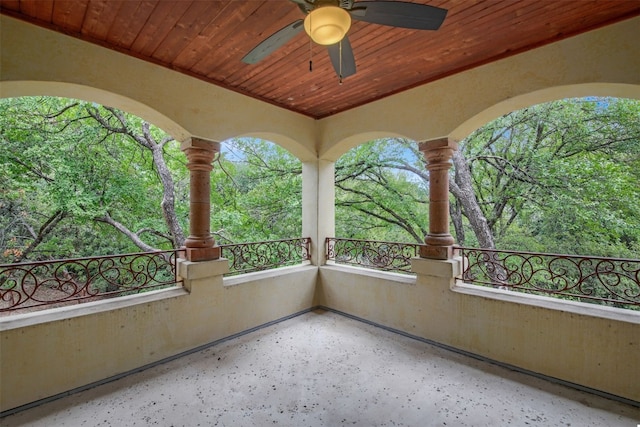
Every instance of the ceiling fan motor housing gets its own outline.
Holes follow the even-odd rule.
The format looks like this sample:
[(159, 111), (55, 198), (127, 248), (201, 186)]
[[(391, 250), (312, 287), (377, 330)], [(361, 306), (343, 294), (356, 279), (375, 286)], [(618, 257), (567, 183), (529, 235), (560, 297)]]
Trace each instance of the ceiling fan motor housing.
[(332, 45), (337, 43), (344, 38), (351, 25), (351, 17), (347, 11), (341, 7), (339, 0), (320, 0), (315, 3), (314, 9), (308, 14), (304, 20), (304, 25), (305, 31), (314, 42), (321, 45)]

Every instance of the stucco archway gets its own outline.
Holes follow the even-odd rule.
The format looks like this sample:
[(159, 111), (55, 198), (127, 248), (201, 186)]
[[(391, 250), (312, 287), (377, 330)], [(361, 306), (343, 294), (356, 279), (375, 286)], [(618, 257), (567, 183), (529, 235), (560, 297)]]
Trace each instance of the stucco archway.
[[(0, 98), (13, 98), (25, 96), (47, 96), (68, 98), (82, 100), (116, 108), (139, 117), (156, 126), (169, 134), (177, 141), (183, 141), (193, 136), (198, 136), (204, 139), (213, 140), (205, 135), (193, 135), (181, 124), (144, 103), (128, 97), (94, 87), (70, 83), (49, 81), (5, 81), (0, 83)], [(239, 137), (250, 137), (263, 139), (279, 145), (303, 162), (312, 159), (311, 153), (290, 137), (280, 133), (255, 131), (244, 129), (242, 133), (225, 139)], [(252, 126), (248, 123), (247, 128)]]
[(47, 81), (5, 81), (0, 83), (0, 98), (14, 98), (26, 96), (47, 96), (77, 99), (89, 102), (93, 102), (103, 105), (113, 107), (140, 117), (171, 135), (174, 139), (181, 141), (191, 136), (182, 126), (149, 106), (133, 99), (97, 88), (70, 83)]
[(372, 141), (387, 138), (412, 139), (404, 135), (388, 131), (372, 131), (352, 135), (347, 137), (336, 144), (322, 156), (322, 160), (335, 162), (343, 155), (352, 149), (358, 146), (366, 143)]
[(608, 97), (640, 99), (640, 85), (603, 83), (582, 84), (550, 87), (545, 89), (523, 94), (498, 103), (484, 110), (463, 122), (451, 132), (450, 137), (455, 140), (462, 140), (481, 127), (495, 119), (511, 112), (531, 106), (566, 98), (599, 97)]
[[(219, 142), (242, 135), (281, 135), (277, 138), (268, 137), (303, 161), (317, 158), (314, 143), (316, 139), (316, 125), (312, 119), (165, 68), (83, 41), (21, 22), (2, 15), (0, 29), (3, 46), (0, 52), (1, 76), (0, 97), (35, 95), (69, 96), (114, 106), (135, 114), (157, 125), (180, 141), (193, 137)], [(81, 95), (86, 88), (92, 95)]]

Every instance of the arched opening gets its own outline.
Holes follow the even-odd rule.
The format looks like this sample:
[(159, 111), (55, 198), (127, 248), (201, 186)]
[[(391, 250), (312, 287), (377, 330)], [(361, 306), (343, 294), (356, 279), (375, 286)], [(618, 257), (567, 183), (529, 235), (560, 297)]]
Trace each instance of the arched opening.
[(7, 98), (0, 100), (0, 113), (2, 145), (0, 163), (3, 170), (1, 255), (4, 262), (16, 262), (174, 249), (183, 246), (188, 220), (189, 177), (179, 142), (162, 130), (139, 117), (114, 108), (76, 99), (40, 96), (34, 97)]
[[(23, 97), (0, 99), (0, 118), (2, 125), (3, 210), (1, 251), (2, 263), (46, 259), (55, 259), (181, 248), (188, 232), (189, 214), (189, 172), (179, 142), (165, 132), (139, 117), (97, 103), (57, 97)], [(240, 138), (226, 141), (214, 164), (211, 193), (211, 230), (219, 244), (301, 237), (301, 161), (274, 143), (254, 138)]]
[[(147, 99), (148, 93), (141, 94), (136, 98), (86, 85), (55, 81), (0, 81), (0, 91), (2, 97), (11, 98), (26, 96), (47, 96), (77, 99), (113, 107), (137, 116), (162, 129), (179, 142), (194, 136), (211, 141), (221, 141), (237, 137), (252, 137), (272, 141), (284, 148), (302, 161), (308, 161), (315, 158), (315, 154), (304, 144), (302, 134), (296, 126), (276, 124), (269, 118), (252, 116), (250, 121), (239, 116), (239, 120), (230, 121), (226, 115), (230, 113), (223, 103), (212, 103), (208, 100), (201, 100), (207, 108), (202, 105), (177, 104), (168, 97), (153, 100), (153, 104)], [(293, 127), (292, 136), (285, 132)], [(245, 108), (239, 104), (238, 109)], [(273, 131), (272, 127), (279, 130)]]
[(488, 233), (497, 249), (621, 257), (633, 257), (638, 251), (640, 224), (637, 220), (640, 210), (636, 202), (640, 196), (637, 170), (640, 157), (640, 102), (625, 98), (603, 98), (590, 96), (552, 101), (513, 111), (484, 125), (460, 142), (458, 151), (454, 156), (455, 170), (450, 188), (452, 195), (451, 211), (457, 243), (468, 246), (491, 247), (481, 236)]
[(215, 162), (212, 174), (212, 230), (216, 233), (219, 244), (246, 242), (253, 242), (293, 238), (302, 236), (302, 162), (279, 144), (263, 139), (243, 137), (222, 141), (220, 156)]
[[(621, 257), (635, 257), (639, 249), (640, 211), (635, 201), (640, 199), (638, 180), (640, 102), (631, 99), (589, 96), (580, 98), (561, 99), (514, 110), (484, 125), (460, 142), (449, 177), (451, 229), (458, 244), (465, 246), (539, 252)], [(427, 225), (429, 175), (416, 143), (403, 139), (389, 138), (360, 145), (344, 154), (335, 164), (335, 237), (383, 241), (422, 242)], [(578, 91), (585, 91), (588, 87), (579, 86)]]
[(335, 164), (335, 211), (336, 237), (369, 240), (422, 243), (427, 231), (428, 217), (428, 176), (422, 155), (418, 150), (417, 142), (402, 138), (384, 138), (374, 140), (354, 147), (342, 155)]

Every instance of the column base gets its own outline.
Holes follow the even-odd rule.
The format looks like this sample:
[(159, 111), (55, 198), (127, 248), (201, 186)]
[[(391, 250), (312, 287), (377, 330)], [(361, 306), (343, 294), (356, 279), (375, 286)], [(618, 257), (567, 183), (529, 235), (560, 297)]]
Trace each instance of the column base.
[(221, 258), (221, 250), (220, 246), (213, 246), (215, 247), (203, 248), (183, 248), (182, 250), (184, 251), (186, 259), (193, 262), (215, 260)]
[(430, 233), (425, 236), (424, 241), (426, 245), (431, 246), (452, 246), (455, 242), (455, 240), (451, 234), (447, 233)]
[(452, 259), (455, 255), (455, 251), (453, 246), (439, 246), (425, 245), (421, 245), (419, 249), (419, 257), (423, 258), (442, 260)]
[(208, 248), (215, 247), (215, 240), (212, 235), (208, 234), (198, 236), (190, 235), (186, 238), (184, 243), (185, 247), (194, 248), (192, 249), (201, 248), (205, 249)]

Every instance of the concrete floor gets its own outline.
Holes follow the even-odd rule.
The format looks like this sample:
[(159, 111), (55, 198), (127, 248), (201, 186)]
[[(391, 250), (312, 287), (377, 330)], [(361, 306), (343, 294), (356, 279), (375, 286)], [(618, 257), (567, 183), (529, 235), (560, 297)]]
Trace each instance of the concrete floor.
[(317, 311), (294, 318), (110, 383), (9, 416), (0, 421), (2, 426), (233, 426), (534, 426), (635, 426), (640, 423), (640, 409), (489, 364), (417, 341), (331, 312)]

